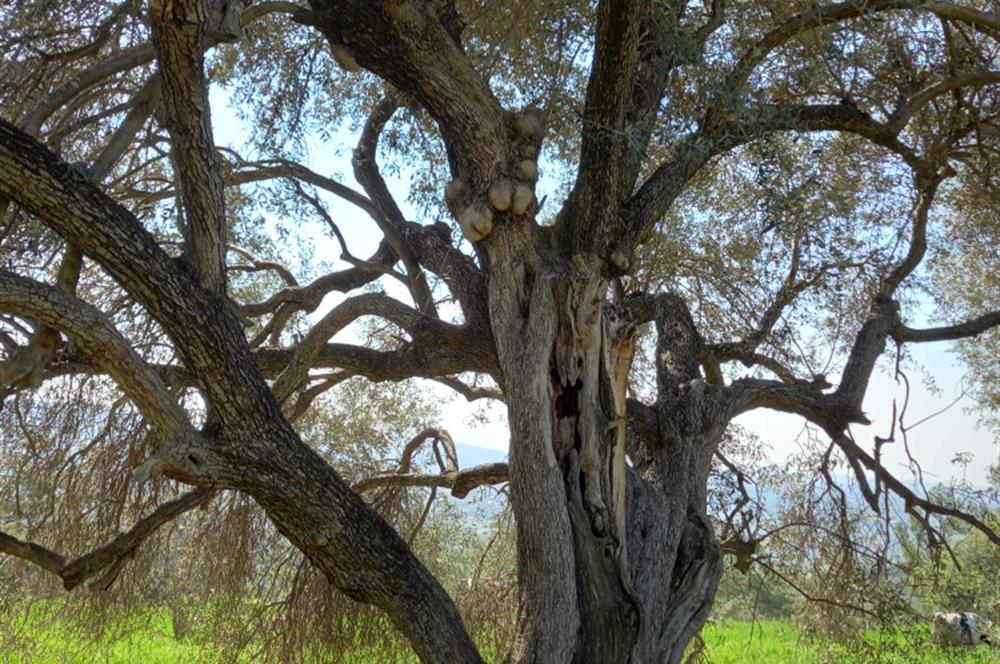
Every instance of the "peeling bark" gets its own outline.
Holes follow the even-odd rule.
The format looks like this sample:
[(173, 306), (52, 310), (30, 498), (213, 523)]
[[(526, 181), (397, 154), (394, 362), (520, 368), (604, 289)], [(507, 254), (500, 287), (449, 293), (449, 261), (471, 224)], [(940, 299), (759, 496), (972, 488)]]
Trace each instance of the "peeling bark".
[[(491, 319), (503, 372), (512, 433), (510, 479), (518, 530), (519, 622), (510, 662), (625, 662), (676, 661), (707, 618), (721, 569), (721, 551), (706, 517), (705, 492), (709, 463), (729, 416), (725, 393), (697, 379), (699, 338), (682, 302), (670, 296), (617, 308), (606, 303), (609, 289), (597, 259), (578, 258), (569, 265), (547, 262), (522, 245), (531, 232), (526, 226), (504, 226), (486, 244), (494, 277), (490, 284)], [(632, 471), (626, 466), (626, 378), (635, 326), (655, 319), (660, 337), (660, 400), (645, 418), (651, 442), (634, 446)]]

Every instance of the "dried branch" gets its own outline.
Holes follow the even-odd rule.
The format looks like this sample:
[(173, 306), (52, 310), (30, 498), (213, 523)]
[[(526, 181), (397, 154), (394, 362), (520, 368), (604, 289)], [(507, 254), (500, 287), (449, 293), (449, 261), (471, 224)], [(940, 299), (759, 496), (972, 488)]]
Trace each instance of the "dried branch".
[(337, 385), (350, 378), (353, 374), (341, 371), (329, 376), (325, 377), (315, 384), (299, 392), (296, 396), (294, 408), (288, 417), (289, 421), (294, 422), (304, 415), (316, 398)]
[(879, 619), (878, 615), (862, 606), (811, 594), (787, 576), (779, 571), (764, 558), (755, 556), (752, 561), (773, 574), (809, 602), (826, 604), (840, 608), (846, 608), (868, 616), (872, 618)]
[(474, 489), (480, 486), (506, 482), (508, 478), (508, 467), (506, 463), (493, 463), (479, 465), (457, 471), (438, 474), (385, 473), (367, 478), (356, 483), (352, 488), (360, 493), (381, 487), (436, 487), (449, 489), (452, 495), (460, 499), (465, 497)]
[(362, 262), (358, 267), (330, 273), (319, 277), (307, 285), (289, 287), (276, 292), (263, 302), (243, 304), (240, 311), (245, 315), (253, 317), (284, 311), (287, 317), (298, 311), (312, 312), (329, 293), (336, 291), (345, 293), (368, 284), (389, 269), (396, 259), (395, 255), (387, 243), (382, 243), (372, 256)]
[[(926, 512), (954, 518), (966, 522), (984, 534), (993, 543), (1000, 545), (1000, 535), (975, 516), (957, 509), (940, 505), (920, 497), (883, 467), (879, 466), (871, 456), (848, 436), (841, 432), (829, 432), (832, 439), (850, 461), (859, 463), (872, 473), (876, 473), (885, 486), (903, 499), (907, 513), (920, 517), (917, 507)], [(863, 470), (860, 474), (856, 469), (855, 473), (859, 482), (864, 479)], [(866, 480), (863, 486), (867, 488)], [(867, 492), (871, 493), (870, 487)]]
[(276, 271), (288, 287), (295, 288), (300, 287), (293, 274), (289, 271), (287, 267), (275, 262), (262, 260), (258, 258), (248, 250), (237, 245), (229, 244), (228, 249), (238, 254), (250, 262), (251, 266), (229, 266), (229, 270), (242, 271), (249, 271), (253, 272), (269, 270)]
[(463, 396), (470, 402), (481, 399), (490, 399), (504, 402), (504, 395), (499, 389), (491, 387), (477, 387), (468, 385), (456, 377), (452, 376), (439, 376), (432, 379), (451, 388)]
[(72, 590), (86, 580), (104, 571), (109, 571), (93, 588), (101, 590), (108, 590), (124, 563), (131, 558), (138, 546), (162, 526), (188, 511), (204, 504), (215, 495), (215, 490), (203, 488), (194, 490), (159, 506), (154, 512), (138, 521), (130, 530), (117, 536), (110, 542), (84, 555), (67, 562), (65, 557), (37, 544), (21, 541), (0, 531), (0, 552), (24, 559), (62, 578), (65, 589)]

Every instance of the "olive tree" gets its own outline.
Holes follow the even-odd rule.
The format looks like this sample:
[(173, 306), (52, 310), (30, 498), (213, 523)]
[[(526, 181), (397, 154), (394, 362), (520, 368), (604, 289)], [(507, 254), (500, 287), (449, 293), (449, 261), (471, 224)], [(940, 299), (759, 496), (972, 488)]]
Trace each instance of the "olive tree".
[[(851, 426), (870, 422), (861, 406), (872, 374), (890, 341), (898, 347), (994, 334), (1000, 313), (987, 285), (997, 266), (960, 262), (991, 251), (945, 252), (950, 219), (975, 219), (973, 237), (997, 239), (997, 150), (1000, 145), (1000, 17), (986, 1), (769, 2), (345, 0), (245, 3), (238, 0), (82, 1), (64, 5), (22, 0), (0, 11), (5, 37), (0, 73), (0, 182), (6, 267), (0, 272), (1, 388), (7, 393), (37, 389), (76, 373), (108, 375), (142, 415), (156, 444), (132, 475), (137, 483), (161, 475), (193, 488), (94, 553), (70, 561), (38, 543), (0, 533), (0, 549), (60, 575), (68, 587), (116, 566), (155, 528), (222, 489), (245, 493), (339, 591), (384, 610), (424, 662), (482, 661), (451, 599), (403, 540), (300, 436), (295, 425), (318, 394), (353, 375), (379, 381), (419, 377), (443, 382), (468, 398), (502, 401), (510, 427), (510, 463), (463, 469), (443, 460), (440, 474), (381, 473), (367, 486), (437, 486), (461, 496), (477, 485), (508, 481), (516, 523), (519, 611), (510, 662), (677, 662), (707, 617), (727, 552), (754, 544), (729, 537), (721, 546), (706, 513), (710, 466), (731, 419), (753, 409), (772, 409), (804, 417), (830, 441), (819, 474), (828, 478), (830, 458), (843, 459), (872, 509), (891, 491), (931, 532), (938, 517), (961, 518), (998, 545), (1000, 537), (974, 516), (933, 503), (881, 465), (882, 438), (871, 448), (852, 437)], [(319, 217), (336, 237), (348, 266), (299, 284), (296, 266), (278, 262), (258, 207), (282, 217)], [(922, 264), (936, 250), (954, 273), (984, 270), (966, 318), (928, 329), (911, 323), (934, 282)], [(330, 131), (348, 117), (360, 131), (351, 162), (358, 188), (295, 161), (312, 134)], [(208, 93), (214, 82), (227, 83), (247, 118), (259, 160), (216, 146)], [(326, 203), (339, 196), (370, 218), (385, 238), (371, 257), (356, 258)], [(414, 168), (411, 215), (395, 199), (378, 160)], [(361, 318), (380, 320), (384, 331), (359, 344), (334, 337)], [(564, 176), (552, 196), (540, 196), (540, 165)], [(839, 375), (831, 382), (812, 360), (825, 349)], [(406, 299), (370, 289), (377, 279), (402, 284)], [(304, 318), (335, 291), (348, 296), (320, 316)], [(180, 395), (196, 393), (204, 408), (193, 410)], [(140, 344), (140, 324), (159, 341)]]

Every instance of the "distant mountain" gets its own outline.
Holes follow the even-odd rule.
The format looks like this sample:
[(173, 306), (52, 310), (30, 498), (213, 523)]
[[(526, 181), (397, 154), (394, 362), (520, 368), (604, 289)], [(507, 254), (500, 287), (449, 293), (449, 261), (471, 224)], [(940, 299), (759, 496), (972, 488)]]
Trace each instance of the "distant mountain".
[[(465, 515), (469, 524), (481, 532), (485, 532), (493, 528), (493, 518), (506, 507), (507, 501), (505, 497), (487, 486), (473, 491), (466, 499), (458, 500), (451, 498)], [(507, 462), (507, 452), (474, 446), (460, 443), (455, 443), (456, 451), (460, 469), (483, 464), (503, 462)]]
[(507, 461), (507, 452), (459, 443), (455, 444), (459, 467), (462, 468), (489, 463), (503, 462)]

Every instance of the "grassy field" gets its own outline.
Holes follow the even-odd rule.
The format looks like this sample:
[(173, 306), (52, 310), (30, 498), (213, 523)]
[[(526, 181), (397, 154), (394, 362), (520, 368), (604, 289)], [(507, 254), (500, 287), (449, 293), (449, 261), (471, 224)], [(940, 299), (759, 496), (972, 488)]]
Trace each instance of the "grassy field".
[(748, 662), (768, 664), (972, 664), (1000, 662), (1000, 649), (982, 647), (974, 648), (936, 647), (931, 642), (929, 628), (917, 627), (888, 632), (883, 631), (866, 633), (853, 645), (845, 646), (826, 641), (808, 638), (788, 622), (766, 621), (755, 623), (729, 621), (707, 625), (702, 634), (705, 644), (702, 661), (706, 664), (742, 664)]
[[(706, 664), (874, 664), (971, 664), (1000, 663), (1000, 648), (938, 648), (930, 644), (929, 629), (911, 628), (892, 633), (876, 632), (865, 634), (856, 644), (846, 646), (808, 638), (789, 623), (772, 621), (754, 623), (731, 621), (708, 625), (703, 634), (705, 645), (700, 662)], [(0, 647), (0, 664), (187, 664), (220, 662), (219, 653), (211, 646), (190, 641), (177, 642), (172, 638), (168, 613), (162, 612), (118, 629), (98, 640), (87, 638), (59, 621), (42, 619), (18, 626), (6, 625), (4, 641)], [(377, 653), (356, 652), (346, 656), (326, 655), (312, 660), (348, 664), (384, 664), (388, 658)], [(392, 657), (391, 662), (402, 662), (398, 657)]]

